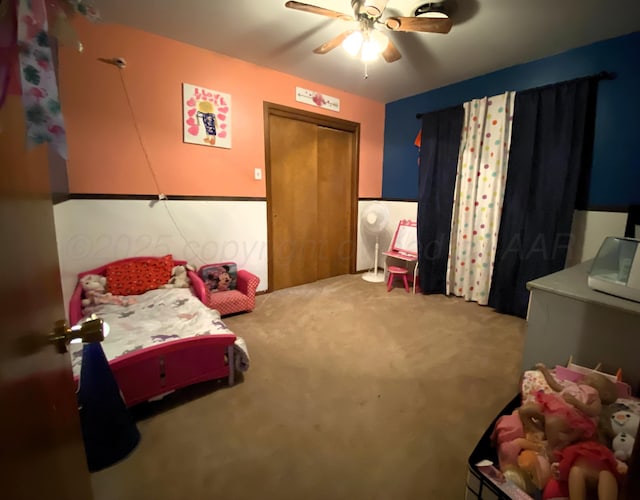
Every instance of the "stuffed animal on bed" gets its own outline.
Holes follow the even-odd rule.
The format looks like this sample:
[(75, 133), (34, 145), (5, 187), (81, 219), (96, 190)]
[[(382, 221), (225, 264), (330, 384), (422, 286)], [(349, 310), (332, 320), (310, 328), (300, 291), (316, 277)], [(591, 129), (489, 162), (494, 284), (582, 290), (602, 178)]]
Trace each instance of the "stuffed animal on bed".
[(162, 288), (189, 288), (191, 283), (188, 275), (187, 271), (192, 271), (195, 269), (193, 267), (187, 264), (186, 266), (182, 265), (175, 266), (172, 271), (172, 275), (168, 283), (160, 287)]
[(125, 306), (135, 302), (135, 299), (130, 297), (116, 296), (106, 291), (107, 278), (103, 276), (95, 274), (88, 274), (79, 279), (84, 291), (84, 299), (82, 299), (81, 303), (84, 308), (92, 305), (109, 304), (113, 304)]

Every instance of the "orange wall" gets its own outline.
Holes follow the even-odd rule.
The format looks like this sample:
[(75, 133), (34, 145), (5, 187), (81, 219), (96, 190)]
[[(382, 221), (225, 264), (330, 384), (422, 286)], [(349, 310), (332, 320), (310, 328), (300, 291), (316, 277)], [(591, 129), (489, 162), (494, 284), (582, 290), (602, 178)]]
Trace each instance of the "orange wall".
[[(68, 168), (70, 193), (156, 194), (265, 197), (265, 182), (253, 180), (254, 168), (264, 168), (263, 102), (268, 101), (361, 123), (359, 197), (377, 197), (381, 196), (384, 125), (384, 104), (169, 39), (119, 25), (100, 24), (94, 25), (81, 21), (76, 26), (85, 51), (78, 53), (69, 48), (62, 48), (60, 58), (60, 82), (63, 110), (68, 130), (69, 154)], [(232, 99), (232, 149), (224, 149), (182, 143), (182, 82), (202, 86), (230, 94)], [(300, 86), (339, 98), (341, 109), (338, 113), (295, 102), (295, 86)], [(124, 79), (144, 144), (159, 185), (157, 190), (138, 138), (119, 73)], [(98, 57), (124, 57), (128, 63), (125, 70), (97, 61)]]

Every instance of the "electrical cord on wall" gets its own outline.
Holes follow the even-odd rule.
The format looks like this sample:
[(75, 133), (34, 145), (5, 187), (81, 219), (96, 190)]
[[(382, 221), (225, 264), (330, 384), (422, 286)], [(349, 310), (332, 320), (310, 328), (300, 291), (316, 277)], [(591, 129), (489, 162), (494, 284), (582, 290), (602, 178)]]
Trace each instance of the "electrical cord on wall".
[(168, 199), (166, 195), (161, 191), (158, 179), (152, 165), (147, 149), (144, 144), (138, 122), (136, 118), (130, 95), (122, 71), (126, 66), (126, 62), (123, 58), (103, 59), (99, 60), (114, 65), (119, 69), (118, 73), (126, 99), (127, 103), (135, 129), (137, 137), (145, 158), (146, 164), (151, 174), (158, 195), (158, 199), (151, 202), (152, 207), (158, 202), (162, 202), (168, 215), (177, 231), (185, 243), (192, 253), (203, 265), (207, 263), (196, 250), (187, 238), (178, 224), (167, 203)]

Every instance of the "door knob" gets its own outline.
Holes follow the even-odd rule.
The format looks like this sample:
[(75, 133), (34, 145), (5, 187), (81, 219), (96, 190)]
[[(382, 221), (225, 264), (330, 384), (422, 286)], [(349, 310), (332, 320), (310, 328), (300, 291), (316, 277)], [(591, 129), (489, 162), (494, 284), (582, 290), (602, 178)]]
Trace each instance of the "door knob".
[(48, 339), (56, 348), (59, 353), (63, 353), (67, 352), (67, 344), (77, 339), (82, 342), (88, 343), (104, 341), (105, 335), (105, 324), (103, 320), (94, 316), (81, 324), (70, 328), (65, 320), (60, 320), (55, 322), (53, 331), (49, 335)]

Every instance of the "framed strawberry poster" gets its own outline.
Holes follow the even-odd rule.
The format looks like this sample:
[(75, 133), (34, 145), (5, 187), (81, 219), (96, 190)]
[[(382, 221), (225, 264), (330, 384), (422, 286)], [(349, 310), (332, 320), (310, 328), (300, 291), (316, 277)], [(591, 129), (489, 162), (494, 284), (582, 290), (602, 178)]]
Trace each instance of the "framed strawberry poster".
[(183, 83), (183, 139), (185, 143), (189, 143), (231, 149), (231, 95), (199, 86)]

